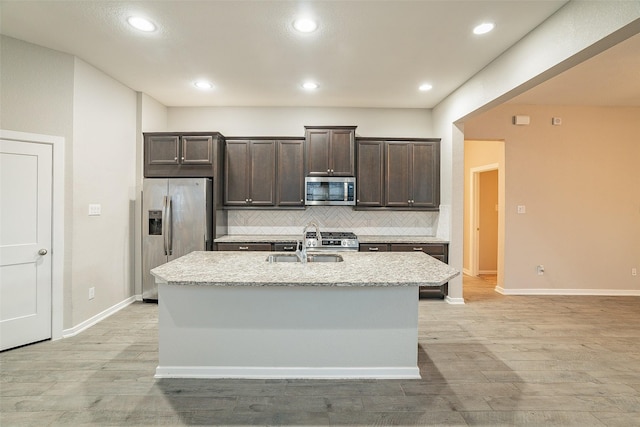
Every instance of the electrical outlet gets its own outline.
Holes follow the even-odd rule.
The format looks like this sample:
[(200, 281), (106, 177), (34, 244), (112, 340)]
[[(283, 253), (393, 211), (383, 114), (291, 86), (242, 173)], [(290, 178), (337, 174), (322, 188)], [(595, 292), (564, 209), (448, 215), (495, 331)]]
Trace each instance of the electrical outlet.
[(526, 206), (524, 205), (518, 205), (517, 208), (517, 213), (520, 214), (525, 214), (526, 212)]
[(91, 300), (95, 298), (95, 287), (91, 287), (90, 289), (89, 287), (89, 300)]
[(542, 265), (538, 265), (537, 268), (537, 274), (540, 275), (544, 275), (545, 269), (544, 271), (544, 266)]
[(632, 268), (631, 271), (631, 275), (633, 276), (637, 276), (637, 268)]
[(99, 204), (89, 204), (89, 210), (88, 215), (91, 216), (100, 216), (101, 214), (101, 205)]

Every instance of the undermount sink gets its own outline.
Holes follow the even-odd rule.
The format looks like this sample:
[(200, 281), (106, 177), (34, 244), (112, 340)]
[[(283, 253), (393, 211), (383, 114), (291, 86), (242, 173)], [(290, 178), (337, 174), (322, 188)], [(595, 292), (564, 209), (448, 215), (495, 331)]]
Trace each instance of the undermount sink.
[[(340, 254), (307, 254), (307, 262), (342, 262), (343, 258)], [(296, 254), (275, 254), (267, 256), (266, 261), (270, 263), (279, 262), (301, 262)]]

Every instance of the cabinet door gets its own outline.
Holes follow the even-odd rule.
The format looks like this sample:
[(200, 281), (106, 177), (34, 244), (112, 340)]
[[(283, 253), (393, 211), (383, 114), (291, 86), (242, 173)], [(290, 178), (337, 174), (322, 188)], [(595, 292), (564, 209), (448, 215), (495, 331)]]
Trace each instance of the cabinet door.
[(379, 207), (384, 205), (384, 141), (357, 141), (357, 169), (358, 173), (357, 178), (357, 206), (363, 206)]
[(275, 141), (269, 140), (263, 141), (251, 141), (251, 158), (249, 174), (249, 205), (254, 206), (271, 206), (275, 204), (275, 161), (276, 145)]
[(250, 154), (250, 141), (227, 141), (225, 153), (225, 178), (224, 182), (225, 190), (224, 201), (225, 205), (247, 205), (249, 197), (249, 180)]
[(304, 206), (304, 140), (284, 140), (278, 142), (277, 181), (277, 204), (280, 206)]
[(329, 165), (330, 171), (331, 169), (330, 175), (335, 176), (354, 176), (354, 130), (341, 130), (332, 130), (330, 134)]
[(385, 176), (386, 180), (385, 193), (385, 205), (389, 207), (409, 207), (411, 198), (410, 189), (410, 170), (409, 170), (411, 151), (411, 144), (406, 142), (386, 142), (386, 163)]
[(306, 157), (306, 168), (308, 176), (326, 176), (330, 175), (330, 162), (329, 158), (330, 152), (330, 142), (331, 134), (330, 130), (317, 130), (307, 130), (306, 135), (307, 150)]
[(179, 136), (149, 136), (145, 141), (146, 165), (179, 165)]
[(413, 143), (413, 153), (411, 166), (412, 202), (412, 207), (427, 208), (439, 208), (440, 198), (440, 176), (439, 166), (440, 162), (439, 153), (439, 144), (429, 142), (421, 143)]
[(212, 136), (182, 136), (182, 151), (180, 161), (183, 164), (205, 165), (209, 165), (213, 164), (213, 140)]

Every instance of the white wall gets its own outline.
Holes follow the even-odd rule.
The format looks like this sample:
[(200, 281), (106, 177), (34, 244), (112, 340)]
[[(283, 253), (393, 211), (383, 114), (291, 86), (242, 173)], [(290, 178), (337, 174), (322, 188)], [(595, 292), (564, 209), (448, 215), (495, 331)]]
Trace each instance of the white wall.
[[(133, 283), (134, 233), (134, 203), (136, 196), (136, 116), (137, 97), (135, 92), (76, 57), (75, 63), (73, 109), (74, 113), (73, 176), (73, 262), (72, 324), (76, 325), (121, 302), (134, 294)], [(101, 216), (88, 216), (88, 204), (100, 204), (102, 209)], [(89, 287), (95, 287), (95, 299), (89, 300)]]
[(65, 229), (64, 236), (65, 244), (63, 282), (63, 327), (71, 327), (72, 308), (71, 304), (72, 284), (71, 276), (72, 264), (72, 247), (70, 243), (72, 234), (73, 224), (71, 212), (73, 200), (72, 181), (73, 147), (73, 107), (74, 61), (73, 56), (0, 35), (0, 129), (65, 137), (65, 196), (64, 205), (65, 217), (64, 221)]
[[(595, 55), (640, 31), (640, 2), (627, 2), (609, 1), (605, 2), (570, 2), (459, 88), (433, 109), (434, 133), (442, 138), (442, 205), (451, 204), (450, 243), (449, 262), (454, 267), (462, 271), (463, 255), (464, 133), (464, 120), (501, 104), (505, 101)], [(462, 278), (458, 277), (449, 282), (449, 296), (454, 301), (462, 301)]]
[[(631, 276), (631, 268), (640, 268), (640, 147), (637, 140), (640, 133), (640, 108), (545, 106), (532, 106), (506, 104), (465, 122), (465, 135), (472, 138), (505, 138), (505, 220), (506, 226), (504, 292), (514, 294), (540, 293), (545, 294), (640, 294), (640, 276)], [(509, 123), (514, 114), (525, 114), (531, 117), (530, 126), (516, 126)], [(552, 126), (550, 117), (562, 117), (562, 126)], [(540, 276), (535, 272), (538, 264), (545, 265), (545, 274)], [(516, 205), (526, 205), (526, 214), (517, 214)]]
[(356, 125), (356, 135), (361, 136), (384, 137), (438, 137), (432, 132), (431, 111), (427, 109), (340, 108), (321, 108), (229, 107), (169, 107), (168, 126), (172, 131), (218, 131), (227, 136), (304, 136), (304, 125)]

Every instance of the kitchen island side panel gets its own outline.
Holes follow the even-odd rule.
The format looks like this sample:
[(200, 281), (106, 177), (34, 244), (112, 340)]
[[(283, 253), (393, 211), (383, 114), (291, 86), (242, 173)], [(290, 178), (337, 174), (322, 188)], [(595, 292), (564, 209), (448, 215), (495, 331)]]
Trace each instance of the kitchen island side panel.
[(261, 286), (229, 287), (159, 284), (159, 364), (155, 377), (264, 378), (419, 378), (417, 356), (418, 286), (385, 287)]

